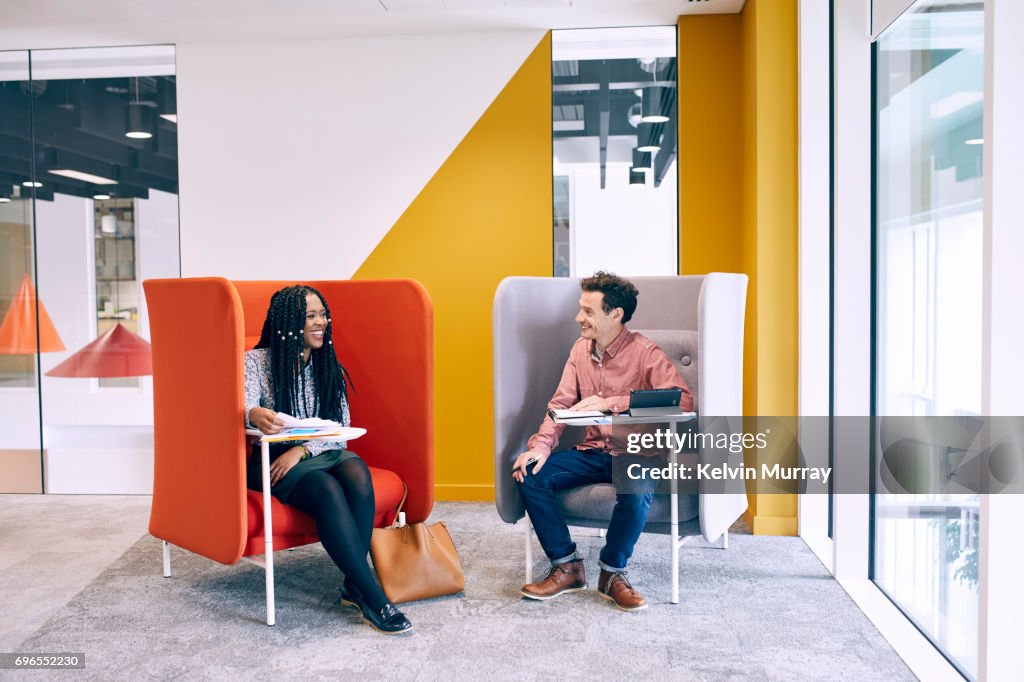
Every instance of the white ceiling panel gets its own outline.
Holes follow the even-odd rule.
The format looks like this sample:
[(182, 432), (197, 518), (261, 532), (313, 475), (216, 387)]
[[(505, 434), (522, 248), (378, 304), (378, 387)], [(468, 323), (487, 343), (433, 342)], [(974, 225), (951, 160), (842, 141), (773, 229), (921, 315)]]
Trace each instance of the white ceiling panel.
[(402, 12), (415, 11), (419, 12), (445, 10), (445, 6), (442, 0), (380, 0), (380, 4), (384, 6), (388, 12)]
[(504, 7), (504, 0), (442, 0), (445, 7), (450, 10), (485, 10), (496, 9)]
[(608, 26), (674, 25), (679, 14), (702, 13), (734, 13), (741, 10), (745, 0), (706, 0), (698, 3), (681, 0), (289, 0), (13, 0), (0, 0), (0, 50), (75, 46), (303, 39), (383, 35), (578, 28)]
[(504, 0), (505, 7), (531, 9), (545, 8), (552, 9), (573, 7), (573, 0)]

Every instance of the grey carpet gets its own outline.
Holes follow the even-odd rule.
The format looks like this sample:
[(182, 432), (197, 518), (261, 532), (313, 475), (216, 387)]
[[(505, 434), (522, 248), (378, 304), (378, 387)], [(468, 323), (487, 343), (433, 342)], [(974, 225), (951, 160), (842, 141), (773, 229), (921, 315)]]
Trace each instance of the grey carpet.
[[(86, 653), (86, 669), (53, 674), (78, 679), (239, 679), (322, 678), (345, 679), (610, 679), (654, 675), (676, 679), (865, 680), (913, 680), (909, 670), (799, 538), (732, 535), (728, 551), (710, 547), (697, 537), (681, 551), (681, 604), (669, 604), (669, 556), (666, 536), (644, 535), (637, 546), (629, 576), (653, 604), (644, 612), (622, 613), (590, 591), (539, 603), (520, 598), (523, 547), (522, 526), (503, 525), (489, 503), (437, 503), (434, 516), (447, 521), (461, 555), (467, 586), (464, 595), (405, 605), (416, 633), (397, 637), (383, 636), (361, 623), (355, 611), (337, 604), (340, 575), (319, 545), (276, 554), (278, 625), (272, 628), (263, 623), (263, 571), (253, 565), (224, 566), (181, 550), (172, 551), (174, 578), (162, 578), (160, 542), (145, 535), (21, 645), (19, 651)], [(599, 538), (582, 536), (577, 541), (587, 557), (591, 585), (596, 587)]]

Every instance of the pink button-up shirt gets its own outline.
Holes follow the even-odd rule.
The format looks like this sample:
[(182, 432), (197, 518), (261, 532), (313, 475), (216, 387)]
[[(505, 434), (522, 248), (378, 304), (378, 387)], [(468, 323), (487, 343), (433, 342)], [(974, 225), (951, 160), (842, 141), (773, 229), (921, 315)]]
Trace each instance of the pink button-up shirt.
[[(680, 411), (691, 411), (693, 407), (692, 395), (684, 380), (666, 354), (652, 340), (624, 328), (602, 355), (598, 356), (594, 341), (580, 338), (573, 345), (559, 384), (548, 405), (548, 409), (566, 409), (586, 398), (596, 395), (605, 398), (612, 412), (617, 413), (628, 411), (631, 389), (682, 388)], [(617, 454), (625, 453), (627, 428), (607, 426), (588, 426), (584, 441), (576, 449), (597, 449)], [(565, 425), (556, 423), (546, 415), (538, 432), (528, 440), (528, 449), (549, 454), (557, 444)]]

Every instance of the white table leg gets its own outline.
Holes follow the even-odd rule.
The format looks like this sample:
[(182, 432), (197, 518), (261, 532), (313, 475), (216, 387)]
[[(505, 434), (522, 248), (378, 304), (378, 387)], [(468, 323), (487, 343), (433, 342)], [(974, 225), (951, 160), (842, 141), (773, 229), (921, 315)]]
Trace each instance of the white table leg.
[[(674, 475), (670, 480), (671, 491), (670, 500), (670, 534), (671, 556), (671, 603), (679, 604), (679, 564), (678, 498), (678, 480)], [(675, 465), (677, 461), (677, 455), (673, 449), (670, 455), (671, 465)], [(672, 466), (673, 471), (676, 466)]]
[(261, 460), (264, 516), (265, 538), (265, 553), (264, 557), (266, 585), (266, 602), (267, 624), (272, 626), (276, 623), (273, 564), (272, 516), (271, 507), (269, 443), (264, 441), (261, 445)]
[(524, 514), (525, 538), (525, 583), (528, 584), (532, 582), (532, 565), (533, 561), (532, 552), (532, 527), (529, 516)]
[(170, 544), (166, 541), (162, 541), (163, 561), (163, 576), (167, 578), (171, 577)]

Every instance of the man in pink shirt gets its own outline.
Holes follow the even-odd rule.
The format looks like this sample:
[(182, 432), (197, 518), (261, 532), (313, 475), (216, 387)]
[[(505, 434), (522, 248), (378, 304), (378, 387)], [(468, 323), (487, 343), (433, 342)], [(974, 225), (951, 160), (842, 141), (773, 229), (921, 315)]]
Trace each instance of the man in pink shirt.
[[(614, 413), (628, 411), (631, 389), (682, 388), (681, 411), (692, 411), (692, 395), (671, 361), (654, 342), (624, 327), (636, 310), (638, 289), (628, 280), (600, 271), (581, 282), (580, 310), (575, 319), (581, 328), (581, 335), (572, 348), (557, 389), (547, 407), (551, 409), (597, 410)], [(620, 428), (614, 431), (611, 426), (588, 426), (584, 441), (574, 449), (552, 452), (565, 425), (555, 423), (548, 415), (515, 462), (513, 476), (517, 480), (524, 505), (552, 568), (542, 580), (522, 586), (521, 593), (527, 598), (544, 600), (587, 587), (584, 563), (557, 508), (555, 490), (611, 481), (616, 456), (626, 452)], [(645, 524), (653, 497), (652, 493), (618, 493), (600, 557), (599, 593), (625, 611), (644, 609), (648, 603), (627, 581), (624, 570)]]

